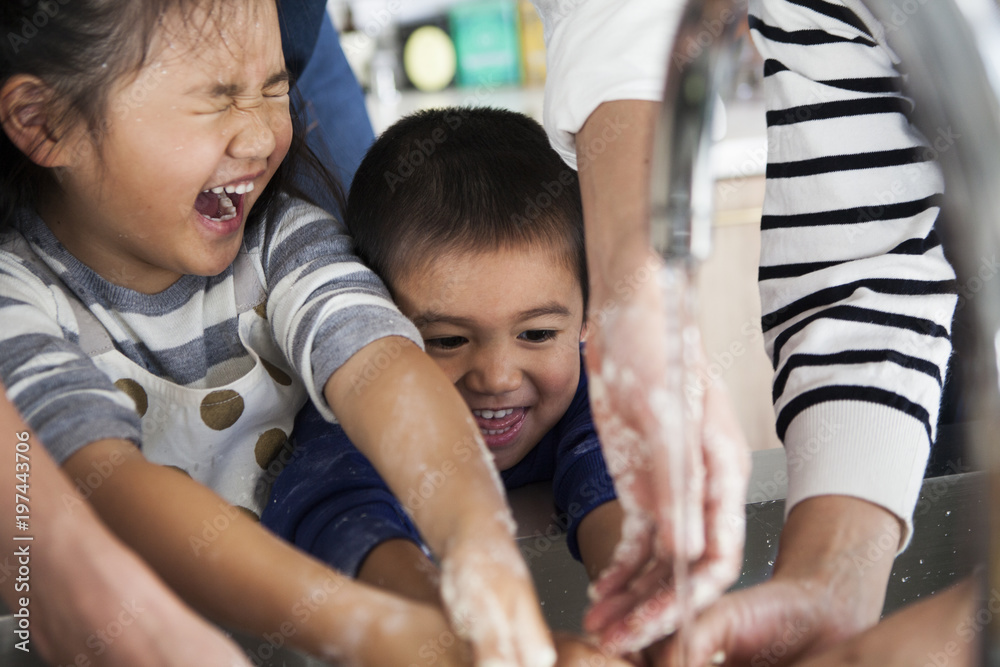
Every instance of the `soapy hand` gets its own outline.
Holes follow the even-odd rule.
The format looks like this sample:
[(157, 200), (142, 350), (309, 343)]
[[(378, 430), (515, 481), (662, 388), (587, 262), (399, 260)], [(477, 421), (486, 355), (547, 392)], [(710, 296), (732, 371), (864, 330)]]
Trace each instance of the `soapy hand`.
[[(898, 543), (901, 531), (896, 516), (877, 506), (856, 498), (828, 495), (806, 499), (793, 507), (783, 529), (773, 577), (762, 584), (725, 595), (702, 613), (687, 631), (684, 662), (679, 659), (680, 647), (670, 640), (656, 652), (655, 667), (705, 664), (711, 655), (724, 652), (727, 664), (747, 664), (790, 665), (834, 646), (850, 647), (844, 640), (855, 636), (879, 621), (895, 550), (885, 550), (873, 555), (872, 543)], [(879, 665), (924, 663), (883, 661), (879, 659), (859, 664)], [(905, 633), (912, 639), (912, 626), (905, 626)]]
[[(506, 526), (491, 536), (490, 528), (483, 528), (474, 538), (458, 541), (442, 560), (441, 575), (441, 596), (453, 628), (458, 635), (472, 643), (477, 666), (485, 667), (552, 667), (557, 659), (552, 640), (545, 624), (527, 567), (512, 540), (504, 536), (508, 530)], [(513, 525), (508, 515), (502, 523)]]
[[(684, 301), (688, 296), (685, 272), (664, 270), (658, 257), (645, 263), (647, 280), (637, 273), (613, 309), (606, 308), (592, 318), (586, 349), (595, 422), (625, 516), (613, 562), (591, 589), (594, 603), (585, 618), (584, 629), (597, 635), (605, 646), (618, 653), (638, 650), (673, 632), (684, 618), (686, 600), (692, 615), (718, 598), (740, 573), (744, 532), (744, 500), (749, 467), (749, 454), (721, 382), (708, 379), (697, 329)], [(674, 576), (674, 560), (683, 558), (689, 578), (680, 598)], [(683, 461), (681, 470), (673, 461)]]

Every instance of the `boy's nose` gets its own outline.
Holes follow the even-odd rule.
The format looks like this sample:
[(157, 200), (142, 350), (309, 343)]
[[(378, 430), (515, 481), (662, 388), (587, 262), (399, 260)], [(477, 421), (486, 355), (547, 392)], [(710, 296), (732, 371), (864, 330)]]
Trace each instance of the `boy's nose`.
[(520, 387), (522, 376), (520, 371), (516, 364), (512, 363), (508, 355), (500, 353), (487, 353), (478, 355), (472, 369), (466, 375), (465, 381), (468, 389), (479, 394), (498, 395), (513, 391)]

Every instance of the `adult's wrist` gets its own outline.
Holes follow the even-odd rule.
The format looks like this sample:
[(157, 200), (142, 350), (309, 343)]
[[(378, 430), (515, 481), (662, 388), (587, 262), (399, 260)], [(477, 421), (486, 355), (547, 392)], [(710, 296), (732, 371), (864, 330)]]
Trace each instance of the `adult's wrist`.
[(808, 587), (816, 587), (831, 597), (831, 613), (848, 612), (840, 620), (848, 634), (878, 622), (884, 602), (886, 588), (901, 536), (901, 524), (898, 517), (881, 507), (857, 498), (831, 495), (813, 497), (800, 502), (791, 510), (782, 533), (774, 578), (797, 581)]
[(601, 307), (609, 303), (619, 304), (630, 296), (638, 286), (651, 280), (663, 265), (663, 260), (651, 247), (646, 236), (642, 242), (626, 242), (606, 252), (588, 265), (590, 300), (595, 307)]

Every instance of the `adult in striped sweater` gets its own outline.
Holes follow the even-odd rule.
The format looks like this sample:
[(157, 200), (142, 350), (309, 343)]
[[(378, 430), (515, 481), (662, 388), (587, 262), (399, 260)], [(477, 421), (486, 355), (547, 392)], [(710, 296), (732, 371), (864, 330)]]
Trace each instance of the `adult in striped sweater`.
[[(760, 269), (763, 340), (775, 366), (773, 396), (779, 432), (787, 453), (789, 479), (786, 522), (772, 581), (725, 597), (702, 612), (689, 636), (697, 665), (721, 648), (732, 663), (784, 664), (830, 646), (878, 622), (893, 558), (910, 540), (913, 512), (936, 424), (943, 380), (951, 351), (950, 328), (956, 301), (954, 275), (934, 232), (944, 182), (927, 139), (911, 126), (896, 59), (879, 24), (859, 0), (750, 0), (751, 36), (764, 58), (769, 148)], [(648, 159), (670, 39), (676, 16), (657, 3), (588, 3), (567, 13), (555, 3), (539, 3), (550, 39), (545, 124), (554, 145), (568, 161), (579, 165), (587, 234), (592, 304), (621, 312), (631, 303), (644, 303), (646, 316), (615, 330), (613, 318), (595, 321), (587, 347), (592, 358), (640, 359), (648, 375), (663, 373), (647, 331), (665, 328), (657, 287), (628, 280), (641, 267), (657, 264), (647, 243)], [(609, 640), (643, 618), (604, 601), (591, 608), (585, 625)], [(714, 573), (694, 562), (694, 579)], [(602, 414), (594, 411), (599, 433), (604, 440)], [(890, 547), (869, 552), (872, 543)], [(781, 652), (762, 653), (781, 643)]]

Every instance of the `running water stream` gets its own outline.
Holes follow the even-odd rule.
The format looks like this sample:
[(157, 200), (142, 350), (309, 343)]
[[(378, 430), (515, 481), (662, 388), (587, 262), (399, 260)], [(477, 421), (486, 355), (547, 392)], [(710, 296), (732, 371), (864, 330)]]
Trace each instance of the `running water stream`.
[[(700, 484), (696, 472), (701, 469), (700, 463), (689, 459), (700, 452), (701, 396), (689, 389), (696, 386), (697, 363), (700, 357), (700, 335), (695, 318), (696, 290), (694, 279), (694, 263), (684, 259), (667, 260), (661, 272), (660, 281), (667, 320), (666, 341), (666, 392), (656, 402), (662, 418), (663, 439), (667, 446), (666, 459), (669, 469), (675, 553), (682, 554), (690, 553), (700, 537), (701, 526), (692, 525), (690, 504), (700, 502)], [(681, 647), (679, 667), (686, 665), (686, 630), (694, 616), (693, 591), (689, 577), (689, 563), (686, 557), (675, 557), (673, 561), (673, 580), (678, 612), (677, 640)]]

